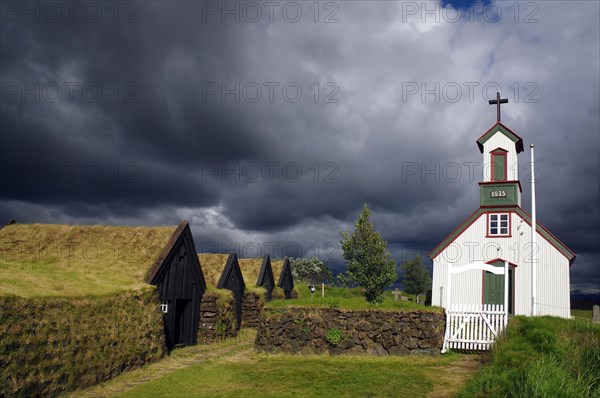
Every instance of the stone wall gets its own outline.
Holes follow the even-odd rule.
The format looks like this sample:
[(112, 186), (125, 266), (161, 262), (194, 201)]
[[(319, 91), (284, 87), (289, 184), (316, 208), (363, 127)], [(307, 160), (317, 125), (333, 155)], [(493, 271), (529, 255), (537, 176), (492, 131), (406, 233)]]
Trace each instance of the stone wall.
[(438, 355), (443, 344), (445, 317), (443, 313), (412, 311), (382, 310), (344, 310), (333, 308), (299, 308), (289, 307), (281, 309), (265, 309), (263, 318), (258, 328), (256, 343), (256, 351), (269, 353), (276, 352), (310, 354), (329, 353), (333, 355), (345, 353), (351, 354), (384, 355), (402, 355), (415, 354)]
[(242, 318), (242, 327), (248, 327), (255, 328), (259, 326), (260, 322), (261, 314), (263, 310), (264, 304), (264, 298), (259, 292), (248, 291), (244, 293), (243, 303)]
[(207, 343), (231, 337), (237, 336), (235, 309), (235, 303), (233, 295), (229, 290), (220, 290), (218, 291), (207, 291), (202, 298), (200, 308), (200, 322), (198, 334), (198, 343)]

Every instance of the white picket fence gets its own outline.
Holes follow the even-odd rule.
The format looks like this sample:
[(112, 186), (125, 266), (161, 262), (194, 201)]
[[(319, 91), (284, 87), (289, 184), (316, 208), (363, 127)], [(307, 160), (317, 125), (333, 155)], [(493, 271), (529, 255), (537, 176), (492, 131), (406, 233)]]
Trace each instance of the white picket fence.
[(490, 349), (496, 339), (502, 332), (506, 326), (508, 319), (503, 305), (477, 304), (452, 304), (451, 309), (446, 311), (446, 329), (442, 353), (450, 349), (482, 351)]

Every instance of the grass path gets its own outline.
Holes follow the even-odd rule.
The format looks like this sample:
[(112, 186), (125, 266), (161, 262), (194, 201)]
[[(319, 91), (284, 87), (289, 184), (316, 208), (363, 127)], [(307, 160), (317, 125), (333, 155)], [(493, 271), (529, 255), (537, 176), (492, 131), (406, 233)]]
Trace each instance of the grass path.
[(230, 339), (208, 345), (198, 345), (176, 350), (162, 360), (139, 369), (127, 372), (111, 380), (84, 390), (77, 390), (65, 396), (74, 398), (85, 397), (106, 397), (123, 393), (140, 385), (160, 378), (179, 370), (187, 368), (192, 365), (215, 359), (225, 360), (230, 359), (242, 360), (248, 358), (253, 351), (254, 341), (257, 331), (250, 329), (243, 329), (235, 339)]
[(294, 396), (315, 397), (330, 396), (409, 397), (423, 397), (438, 398), (455, 396), (475, 374), (480, 366), (479, 356), (451, 354), (436, 357), (390, 357), (314, 356), (270, 355), (255, 354), (253, 349), (256, 332), (251, 329), (243, 329), (239, 337), (208, 345), (193, 346), (177, 350), (161, 361), (127, 373), (105, 383), (83, 390), (72, 392), (71, 397), (141, 397), (153, 396), (244, 397)]
[(442, 398), (451, 397), (458, 393), (459, 390), (466, 385), (468, 381), (474, 377), (476, 373), (481, 367), (480, 356), (476, 355), (466, 355), (450, 365), (441, 367), (442, 372), (439, 372), (433, 391), (426, 396), (429, 398)]

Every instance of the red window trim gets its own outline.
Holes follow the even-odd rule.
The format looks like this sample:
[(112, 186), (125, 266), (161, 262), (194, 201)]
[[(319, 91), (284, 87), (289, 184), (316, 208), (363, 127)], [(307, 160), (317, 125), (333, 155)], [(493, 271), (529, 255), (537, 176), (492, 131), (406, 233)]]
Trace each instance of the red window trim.
[[(511, 238), (512, 236), (512, 215), (511, 217), (512, 212), (487, 212), (486, 215), (486, 238)], [(507, 214), (508, 216), (508, 235), (490, 235), (490, 215), (492, 215), (493, 214)], [(498, 228), (500, 228), (500, 225), (498, 225)], [(497, 221), (500, 223), (500, 220)]]
[[(509, 152), (501, 148), (497, 148), (490, 152), (491, 156), (491, 181), (495, 182), (506, 181), (508, 176), (507, 161), (507, 153)], [(495, 167), (496, 157), (502, 157), (504, 164), (504, 178), (500, 180), (495, 179)]]

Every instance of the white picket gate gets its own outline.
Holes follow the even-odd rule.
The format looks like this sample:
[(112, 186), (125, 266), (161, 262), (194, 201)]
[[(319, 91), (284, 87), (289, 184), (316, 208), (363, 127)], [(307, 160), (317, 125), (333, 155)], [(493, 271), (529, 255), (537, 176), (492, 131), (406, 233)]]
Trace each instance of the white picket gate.
[(443, 353), (449, 349), (470, 350), (478, 351), (489, 350), (495, 340), (505, 328), (507, 321), (507, 317), (503, 305), (497, 305), (481, 304), (477, 305), (457, 304), (453, 304), (450, 310), (446, 310), (446, 330), (442, 352)]
[(451, 297), (452, 275), (473, 271), (484, 271), (504, 275), (505, 281), (508, 281), (508, 262), (504, 261), (504, 267), (494, 267), (481, 261), (476, 261), (463, 266), (453, 267), (448, 263), (446, 290), (446, 316), (446, 327), (443, 346), (441, 352), (444, 353), (449, 349), (476, 350), (489, 350), (495, 340), (504, 329), (508, 321), (508, 282), (504, 283), (504, 305), (490, 304), (472, 304), (452, 303)]

